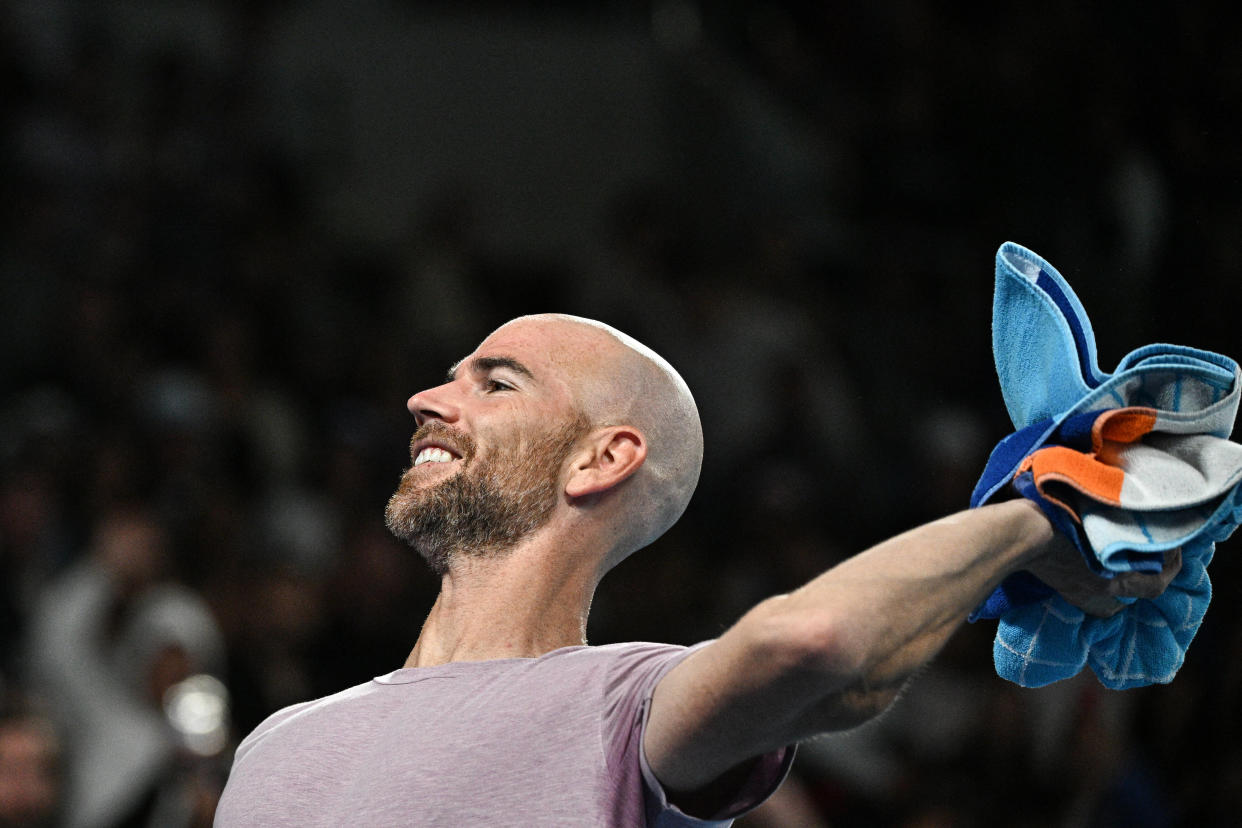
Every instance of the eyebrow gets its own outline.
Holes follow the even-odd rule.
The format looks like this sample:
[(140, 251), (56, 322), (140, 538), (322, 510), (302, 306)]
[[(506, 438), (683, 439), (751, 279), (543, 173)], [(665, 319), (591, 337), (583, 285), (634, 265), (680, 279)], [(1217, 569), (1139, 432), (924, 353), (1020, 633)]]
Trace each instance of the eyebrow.
[[(470, 369), (475, 372), (482, 373), (498, 368), (505, 368), (533, 380), (534, 376), (528, 368), (519, 361), (511, 357), (503, 356), (486, 356), (476, 358), (469, 363)], [(446, 376), (446, 382), (453, 382), (456, 378), (457, 372), (463, 361), (459, 361), (450, 367)]]

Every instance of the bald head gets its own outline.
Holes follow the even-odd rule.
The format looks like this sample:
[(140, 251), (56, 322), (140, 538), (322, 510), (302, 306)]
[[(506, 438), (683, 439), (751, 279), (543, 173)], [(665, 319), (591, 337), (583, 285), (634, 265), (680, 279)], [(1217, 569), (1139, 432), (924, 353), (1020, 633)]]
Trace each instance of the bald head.
[(548, 356), (557, 366), (577, 407), (594, 427), (628, 425), (640, 431), (647, 441), (647, 456), (641, 468), (623, 484), (624, 518), (619, 529), (623, 538), (610, 564), (657, 539), (683, 514), (697, 483), (703, 456), (703, 438), (697, 407), (685, 381), (667, 361), (639, 341), (603, 323), (579, 317), (560, 314), (544, 314), (517, 318), (498, 330), (511, 330), (516, 326), (536, 328), (549, 347)]

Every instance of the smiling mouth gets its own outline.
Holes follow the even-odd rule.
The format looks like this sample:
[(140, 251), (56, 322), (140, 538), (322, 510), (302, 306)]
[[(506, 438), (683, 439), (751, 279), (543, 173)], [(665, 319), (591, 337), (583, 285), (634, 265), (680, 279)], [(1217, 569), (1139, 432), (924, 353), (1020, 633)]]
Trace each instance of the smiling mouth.
[(435, 446), (428, 446), (419, 451), (414, 459), (413, 464), (415, 468), (428, 463), (449, 463), (460, 458), (443, 448)]

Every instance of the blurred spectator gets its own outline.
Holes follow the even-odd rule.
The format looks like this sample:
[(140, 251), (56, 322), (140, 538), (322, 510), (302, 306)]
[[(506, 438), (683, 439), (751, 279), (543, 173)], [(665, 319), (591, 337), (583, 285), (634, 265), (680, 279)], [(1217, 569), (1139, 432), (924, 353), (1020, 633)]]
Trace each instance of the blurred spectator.
[(225, 650), (218, 627), (201, 599), (166, 578), (169, 562), (166, 532), (155, 518), (138, 508), (113, 508), (96, 525), (89, 554), (48, 586), (34, 610), (28, 644), (31, 679), (65, 736), (66, 777), (65, 824), (71, 828), (109, 828), (113, 826), (171, 824), (153, 821), (170, 785), (181, 786), (181, 759), (178, 739), (162, 708), (169, 690), (195, 673), (221, 673)]
[(28, 700), (18, 699), (16, 693), (10, 692), (0, 702), (0, 828), (55, 828), (61, 824), (64, 782), (63, 756), (59, 737), (50, 718)]

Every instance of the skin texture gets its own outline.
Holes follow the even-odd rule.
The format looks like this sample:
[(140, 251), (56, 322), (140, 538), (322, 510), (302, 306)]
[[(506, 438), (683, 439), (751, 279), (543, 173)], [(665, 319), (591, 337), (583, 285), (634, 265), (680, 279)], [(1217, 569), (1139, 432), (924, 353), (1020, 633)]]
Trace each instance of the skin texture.
[[(586, 618), (596, 585), (613, 565), (660, 534), (681, 515), (697, 480), (702, 454), (701, 430), (691, 394), (673, 369), (642, 345), (598, 323), (567, 316), (545, 315), (517, 319), (498, 329), (455, 367), (448, 383), (413, 395), (407, 404), (419, 427), (411, 447), (412, 459), (428, 441), (454, 452), (453, 463), (423, 465), (405, 474), (398, 496), (413, 504), (456, 475), (470, 474), (464, 451), (520, 457), (546, 468), (553, 502), (540, 522), (495, 554), (478, 554), (458, 543), (445, 553), (440, 593), (405, 664), (413, 668), (459, 660), (538, 656), (558, 647), (585, 643)], [(1058, 536), (1033, 504), (1019, 500), (982, 507), (921, 526), (856, 555), (791, 593), (764, 600), (721, 636), (670, 671), (655, 691), (644, 744), (651, 767), (677, 800), (708, 812), (722, 781), (760, 754), (829, 730), (853, 726), (885, 709), (911, 675), (933, 658), (970, 611), (1009, 573), (1028, 568), (1087, 611), (1104, 616), (1119, 609), (1118, 588), (1140, 597), (1158, 594), (1178, 571), (1175, 558), (1161, 575), (1110, 582), (1090, 574), (1071, 544)], [(540, 446), (552, 425), (586, 421), (562, 457)]]

